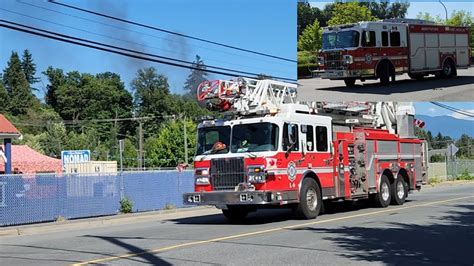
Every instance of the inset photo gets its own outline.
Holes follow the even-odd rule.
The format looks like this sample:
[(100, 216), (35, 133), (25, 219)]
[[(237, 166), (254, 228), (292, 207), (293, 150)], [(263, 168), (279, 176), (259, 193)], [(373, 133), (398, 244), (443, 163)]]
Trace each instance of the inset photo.
[(347, 1), (299, 1), (298, 6), (297, 34), (299, 99), (308, 100), (326, 100), (330, 101), (351, 100), (376, 101), (382, 100), (407, 101), (425, 101), (440, 100), (449, 101), (474, 100), (474, 91), (473, 46), (474, 42), (473, 3), (469, 1), (456, 2), (448, 1), (431, 2), (421, 1), (373, 1), (367, 2)]

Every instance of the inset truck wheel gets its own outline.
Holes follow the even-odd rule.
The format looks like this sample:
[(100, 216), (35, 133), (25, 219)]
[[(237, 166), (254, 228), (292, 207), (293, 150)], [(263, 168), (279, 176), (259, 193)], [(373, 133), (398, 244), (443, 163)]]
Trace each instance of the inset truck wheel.
[(346, 87), (353, 87), (355, 85), (356, 79), (354, 78), (345, 78), (344, 80)]
[(380, 79), (380, 83), (383, 85), (388, 85), (390, 82), (390, 68), (388, 63), (384, 62), (383, 62), (381, 66), (379, 66), (377, 73), (377, 74)]
[(456, 72), (455, 66), (451, 59), (446, 59), (443, 64), (443, 68), (441, 72), (441, 77), (445, 78), (449, 78), (454, 76)]
[(297, 218), (308, 219), (312, 219), (316, 218), (319, 214), (321, 210), (322, 204), (322, 198), (320, 186), (318, 184), (314, 179), (309, 178), (305, 178), (303, 181), (301, 190), (300, 195), (300, 201), (297, 207), (294, 212)]

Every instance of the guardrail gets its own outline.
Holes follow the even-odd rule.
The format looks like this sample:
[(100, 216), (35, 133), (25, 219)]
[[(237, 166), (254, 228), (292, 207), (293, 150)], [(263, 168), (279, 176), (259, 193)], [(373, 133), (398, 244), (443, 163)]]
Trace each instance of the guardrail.
[(192, 171), (148, 171), (146, 172), (126, 172), (114, 174), (73, 174), (61, 175), (49, 174), (27, 175), (0, 175), (0, 226), (16, 225), (57, 220), (59, 218), (71, 219), (97, 216), (112, 215), (119, 213), (120, 209), (120, 200), (124, 197), (130, 199), (133, 204), (133, 212), (149, 211), (172, 207), (183, 207), (181, 193), (193, 191), (194, 181)]

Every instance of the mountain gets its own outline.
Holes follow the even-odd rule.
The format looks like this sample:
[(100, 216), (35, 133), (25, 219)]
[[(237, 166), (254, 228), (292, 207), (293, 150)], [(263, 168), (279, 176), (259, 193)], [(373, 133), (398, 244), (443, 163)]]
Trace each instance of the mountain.
[(440, 131), (442, 135), (449, 136), (452, 138), (457, 139), (463, 134), (467, 134), (472, 137), (474, 137), (474, 121), (470, 120), (457, 119), (453, 117), (449, 116), (435, 116), (435, 117), (423, 115), (415, 115), (416, 118), (421, 120), (425, 122), (425, 126), (424, 129), (431, 132), (434, 137)]

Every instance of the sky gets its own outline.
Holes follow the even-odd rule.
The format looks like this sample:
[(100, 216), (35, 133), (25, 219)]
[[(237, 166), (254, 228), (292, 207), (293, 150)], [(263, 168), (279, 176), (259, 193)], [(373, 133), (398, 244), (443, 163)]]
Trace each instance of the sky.
[[(296, 5), (294, 0), (237, 0), (231, 1), (209, 0), (163, 0), (159, 1), (145, 0), (130, 1), (118, 0), (84, 1), (57, 0), (65, 3), (181, 33), (251, 50), (296, 60)], [(45, 0), (0, 0), (0, 16), (4, 19), (40, 28), (149, 53), (190, 61), (194, 61), (196, 53), (200, 55), (205, 64), (251, 72), (296, 79), (296, 63), (289, 62), (237, 51), (177, 36), (123, 23), (70, 9), (49, 3)], [(66, 72), (76, 70), (93, 74), (108, 71), (118, 73), (121, 77), (128, 89), (138, 69), (152, 66), (168, 77), (172, 93), (183, 93), (183, 85), (190, 70), (125, 57), (27, 34), (0, 27), (0, 71), (5, 68), (12, 51), (20, 52), (29, 49), (37, 66), (37, 74), (42, 81), (34, 85), (41, 90), (37, 95), (41, 98), (48, 83), (47, 78), (41, 74), (49, 66), (62, 69)], [(230, 78), (212, 74), (208, 79)], [(26, 17), (12, 12), (20, 13), (31, 17)], [(92, 22), (80, 18), (97, 21)]]
[[(431, 116), (451, 116), (458, 119), (470, 120), (474, 121), (473, 117), (468, 117), (455, 112), (453, 112), (437, 106), (429, 102), (414, 102), (416, 114)], [(440, 102), (451, 107), (464, 110), (474, 114), (474, 102)], [(473, 129), (474, 127), (474, 122), (473, 123)]]
[[(414, 1), (410, 1), (410, 6), (407, 13), (407, 18), (416, 18), (416, 15), (420, 12), (426, 12), (430, 13), (433, 17), (440, 16), (441, 18), (445, 18), (445, 9), (439, 1), (419, 0)], [(450, 0), (442, 0), (447, 10), (449, 15), (455, 10), (459, 10), (474, 11), (474, 2), (471, 0), (456, 1)], [(323, 8), (327, 3), (331, 3), (334, 1), (313, 1), (309, 0), (311, 5), (319, 8)], [(395, 2), (394, 0), (390, 2)]]

